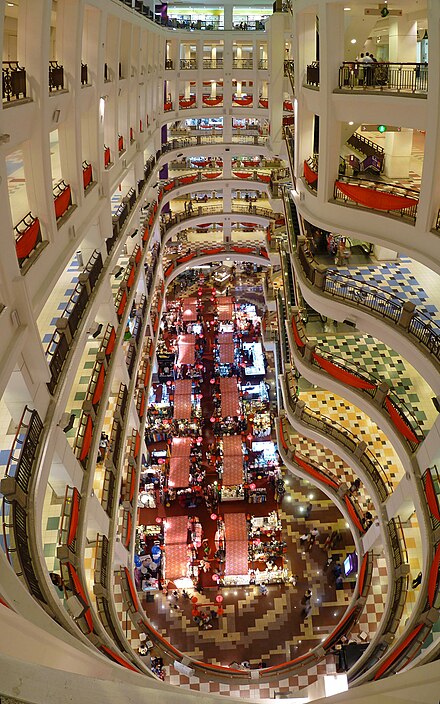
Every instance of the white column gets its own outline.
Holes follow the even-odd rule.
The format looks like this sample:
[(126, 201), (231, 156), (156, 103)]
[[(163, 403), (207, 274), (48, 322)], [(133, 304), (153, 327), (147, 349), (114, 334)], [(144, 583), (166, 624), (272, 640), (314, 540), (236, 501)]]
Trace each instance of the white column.
[(225, 30), (230, 30), (234, 27), (232, 26), (233, 18), (233, 6), (234, 5), (225, 3), (223, 6), (224, 12), (224, 26)]
[(402, 128), (401, 132), (387, 132), (385, 135), (385, 166), (384, 175), (390, 179), (403, 178), (407, 178), (409, 174), (411, 158), (413, 135), (413, 129)]
[(339, 156), (341, 145), (341, 124), (336, 118), (332, 108), (333, 92), (338, 84), (339, 67), (343, 59), (344, 17), (343, 5), (329, 5), (321, 0), (319, 11), (320, 41), (320, 73), (319, 100), (320, 134), (318, 196), (319, 200), (326, 202), (332, 197), (334, 189), (334, 183), (338, 176)]
[(271, 132), (270, 138), (271, 148), (275, 155), (280, 154), (282, 147), (282, 128), (283, 106), (284, 64), (284, 13), (274, 13), (268, 21), (270, 41), (269, 48), (270, 85), (269, 104), (268, 112)]
[(409, 20), (405, 17), (390, 17), (389, 32), (389, 62), (406, 63), (417, 62), (417, 21), (413, 20)]

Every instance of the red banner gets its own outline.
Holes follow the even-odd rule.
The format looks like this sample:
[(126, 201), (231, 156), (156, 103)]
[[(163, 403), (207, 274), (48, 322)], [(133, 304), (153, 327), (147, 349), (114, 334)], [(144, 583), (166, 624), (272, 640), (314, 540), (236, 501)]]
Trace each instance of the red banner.
[(124, 147), (124, 143), (123, 138), (124, 137), (120, 136), (118, 138), (118, 150), (119, 152), (123, 151)]
[(418, 199), (398, 195), (358, 185), (345, 183), (337, 180), (335, 186), (345, 195), (353, 201), (368, 208), (386, 211), (392, 211), (410, 208), (418, 204)]
[(184, 109), (188, 108), (196, 104), (196, 97), (192, 97), (188, 99), (180, 99), (179, 102), (179, 106)]
[(333, 480), (296, 455), (294, 455), (294, 459), (297, 464), (301, 467), (309, 474), (317, 479), (321, 482), (331, 487), (336, 490), (338, 489), (338, 484)]
[(386, 407), (389, 413), (391, 419), (394, 425), (405, 438), (415, 443), (420, 443), (421, 441), (416, 435), (405, 419), (401, 416), (396, 407), (390, 398), (386, 397), (385, 402)]
[(295, 317), (293, 315), (292, 317), (291, 324), (295, 342), (298, 348), (302, 348), (306, 345), (304, 341), (301, 337), (298, 330)]
[(283, 423), (281, 418), (280, 417), (279, 424), (279, 435), (281, 442), (282, 446), (287, 453), (288, 447), (288, 445), (286, 441), (284, 436)]
[(249, 106), (252, 104), (253, 100), (253, 96), (248, 96), (244, 97), (234, 97), (233, 99), (233, 103), (234, 103), (241, 106)]
[(430, 606), (434, 607), (436, 597), (437, 585), (439, 579), (440, 559), (440, 543), (437, 547), (433, 561), (430, 570), (429, 574), (428, 591), (428, 601)]
[(249, 254), (254, 252), (254, 249), (251, 247), (246, 247), (232, 246), (232, 248), (231, 249), (236, 252), (242, 254)]
[(365, 530), (349, 497), (346, 495), (344, 499), (347, 509), (351, 519), (358, 529), (360, 533), (364, 534)]
[(304, 161), (304, 176), (306, 180), (309, 185), (316, 183), (318, 179), (318, 173), (312, 170), (307, 162), (308, 161)]
[(77, 489), (74, 487), (73, 491), (71, 507), (70, 520), (68, 535), (67, 540), (67, 545), (70, 545), (74, 539), (76, 535), (78, 525), (79, 515), (79, 511), (80, 495)]
[(178, 258), (176, 261), (177, 264), (180, 264), (185, 263), (189, 261), (195, 257), (197, 255), (194, 253), (190, 253), (188, 254)]
[(264, 99), (260, 98), (259, 102), (259, 106), (263, 108), (268, 108), (268, 99)]
[(417, 636), (421, 630), (425, 626), (421, 622), (411, 633), (392, 653), (385, 661), (381, 666), (374, 677), (374, 680), (378, 680), (393, 664), (404, 651), (412, 642)]
[(126, 537), (124, 543), (125, 547), (128, 549), (131, 539), (132, 519), (130, 512), (127, 512), (127, 522)]
[(313, 353), (313, 357), (320, 367), (329, 374), (346, 385), (365, 390), (371, 390), (376, 388), (376, 385), (355, 375), (354, 373), (349, 372), (317, 354), (318, 353)]
[(257, 174), (257, 179), (262, 182), (267, 183), (271, 182), (270, 181), (270, 175), (266, 174)]
[(98, 404), (102, 396), (105, 378), (105, 368), (102, 362), (98, 375), (92, 400), (92, 405), (95, 406)]
[(92, 167), (90, 163), (86, 168), (83, 169), (83, 185), (85, 191), (92, 181)]
[(106, 147), (104, 151), (104, 161), (105, 169), (110, 163), (110, 148), (108, 147)]
[(123, 666), (128, 669), (138, 673), (140, 671), (133, 666), (118, 654), (113, 651), (106, 646), (101, 644), (100, 649), (106, 654), (115, 662)]
[(435, 488), (432, 476), (430, 470), (428, 470), (425, 476), (424, 483), (425, 487), (425, 491), (429, 508), (433, 516), (440, 522), (440, 513), (438, 499)]
[(364, 590), (365, 579), (368, 562), (368, 554), (367, 552), (364, 556), (359, 573), (358, 581), (359, 591), (359, 596), (362, 596), (363, 588)]
[(129, 571), (127, 567), (123, 567), (125, 574), (127, 582), (128, 587), (132, 601), (134, 607), (137, 612), (139, 605), (137, 591), (134, 585)]
[(203, 96), (202, 100), (205, 105), (210, 106), (215, 106), (220, 104), (223, 100), (223, 95), (215, 97), (213, 97)]
[(65, 188), (63, 192), (54, 199), (55, 214), (57, 219), (63, 216), (68, 209), (71, 202), (71, 192), (70, 185)]
[(234, 171), (233, 174), (236, 177), (241, 179), (245, 179), (252, 178), (253, 174), (250, 172), (238, 172)]
[(144, 380), (144, 384), (145, 389), (148, 386), (150, 373), (151, 366), (149, 362), (148, 361), (145, 369)]
[(164, 103), (164, 111), (171, 111), (173, 106), (171, 101), (169, 101)]
[(181, 177), (178, 179), (179, 185), (186, 185), (192, 183), (197, 180), (197, 173), (193, 175)]
[(106, 347), (105, 352), (106, 357), (110, 357), (113, 351), (115, 344), (116, 336), (116, 332), (114, 327), (112, 327), (107, 343)]
[(120, 302), (117, 310), (117, 314), (120, 318), (123, 314), (127, 301), (127, 294), (125, 290), (122, 294)]
[(87, 417), (81, 450), (79, 459), (83, 462), (86, 458), (88, 454), (91, 444), (93, 432), (93, 423), (92, 419), (89, 414)]
[(132, 265), (127, 281), (127, 287), (129, 290), (132, 286), (134, 282), (135, 274), (135, 267)]
[(34, 250), (41, 234), (39, 220), (37, 217), (32, 223), (19, 237), (16, 241), (16, 253), (18, 259), (24, 259), (28, 257), (30, 253)]
[(213, 255), (218, 254), (224, 251), (224, 248), (222, 247), (218, 247), (216, 248), (208, 249), (204, 249), (200, 251), (200, 254), (204, 256), (209, 255)]
[(79, 595), (84, 604), (87, 608), (84, 614), (90, 632), (94, 632), (93, 620), (90, 611), (89, 603), (87, 599), (86, 594), (76, 571), (73, 565), (68, 561), (67, 565), (70, 577), (73, 583), (75, 592)]
[(207, 179), (216, 179), (221, 176), (221, 172), (207, 172), (209, 173), (204, 173), (202, 174), (202, 178)]
[(166, 278), (171, 274), (174, 269), (174, 263), (171, 263), (167, 268), (164, 273), (164, 277)]
[(144, 414), (145, 406), (145, 393), (143, 389), (141, 393), (141, 398), (139, 406), (139, 418), (142, 419)]
[(171, 182), (164, 185), (163, 190), (166, 192), (171, 190), (174, 189), (175, 185), (176, 185), (174, 181)]
[(287, 100), (283, 102), (283, 108), (284, 110), (289, 112), (293, 111), (293, 105), (292, 101), (289, 101)]

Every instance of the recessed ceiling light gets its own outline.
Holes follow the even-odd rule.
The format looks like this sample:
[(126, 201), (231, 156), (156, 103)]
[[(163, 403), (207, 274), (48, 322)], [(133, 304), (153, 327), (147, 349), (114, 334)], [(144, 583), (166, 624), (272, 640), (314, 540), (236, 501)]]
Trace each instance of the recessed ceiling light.
[(352, 39), (351, 40), (351, 44), (356, 44), (357, 42), (358, 41), (354, 38)]
[(352, 9), (349, 7), (344, 7), (344, 11), (349, 11)]
[(348, 123), (351, 127), (354, 123), (353, 121), (349, 121)]

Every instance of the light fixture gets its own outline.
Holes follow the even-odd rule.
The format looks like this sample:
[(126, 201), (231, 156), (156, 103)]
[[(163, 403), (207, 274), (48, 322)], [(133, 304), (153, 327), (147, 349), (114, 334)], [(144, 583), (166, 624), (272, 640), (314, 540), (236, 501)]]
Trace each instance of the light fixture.
[(344, 11), (349, 11), (352, 9), (349, 7), (344, 7)]
[(351, 126), (355, 123), (353, 121), (349, 121), (348, 124), (349, 125)]
[(357, 42), (358, 41), (354, 38), (352, 39), (351, 40), (351, 44), (356, 44)]

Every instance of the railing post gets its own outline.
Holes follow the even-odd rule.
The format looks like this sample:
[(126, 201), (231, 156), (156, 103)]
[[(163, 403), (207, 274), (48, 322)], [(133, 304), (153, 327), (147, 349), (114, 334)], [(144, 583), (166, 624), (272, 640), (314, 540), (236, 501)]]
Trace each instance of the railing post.
[(343, 482), (342, 482), (338, 488), (337, 493), (338, 496), (342, 498), (346, 496), (348, 494), (349, 490), (349, 486), (347, 483)]
[(325, 286), (327, 270), (326, 266), (322, 264), (319, 264), (315, 267), (313, 267), (314, 274), (314, 278), (313, 283), (315, 286), (321, 290), (324, 290)]
[(63, 335), (66, 339), (68, 346), (70, 347), (73, 338), (70, 330), (69, 323), (69, 319), (60, 317), (56, 322), (56, 330), (59, 335)]
[(27, 495), (19, 485), (14, 477), (8, 475), (1, 479), (0, 484), (0, 491), (9, 502), (16, 501), (25, 511), (27, 508)]
[(406, 563), (403, 563), (396, 569), (395, 574), (395, 578), (396, 580), (402, 577), (404, 577), (410, 574), (410, 565)]
[(416, 308), (415, 304), (410, 301), (405, 301), (401, 309), (400, 314), (398, 321), (398, 325), (407, 331), (411, 320), (414, 316)]
[(304, 410), (306, 406), (305, 402), (304, 401), (300, 399), (296, 401), (294, 414), (295, 418), (300, 419), (302, 418)]
[(313, 360), (313, 355), (315, 351), (316, 346), (315, 342), (308, 341), (305, 343), (304, 352), (304, 361), (309, 363), (311, 364)]
[(83, 401), (82, 406), (82, 411), (88, 415), (90, 415), (93, 421), (95, 421), (96, 417), (95, 409), (94, 408), (91, 400), (87, 399)]
[(108, 363), (107, 358), (104, 350), (102, 350), (97, 352), (96, 357), (96, 362), (104, 364), (105, 371), (106, 369), (107, 371)]
[(81, 285), (85, 286), (87, 292), (89, 298), (92, 292), (92, 291), (89, 279), (89, 272), (84, 272), (79, 275), (78, 280)]
[(382, 407), (385, 399), (390, 391), (390, 387), (386, 381), (382, 381), (377, 387), (375, 395), (373, 399), (377, 406)]
[(355, 458), (360, 459), (365, 452), (365, 451), (367, 447), (367, 443), (364, 441), (360, 441), (356, 446), (354, 450), (353, 454)]

